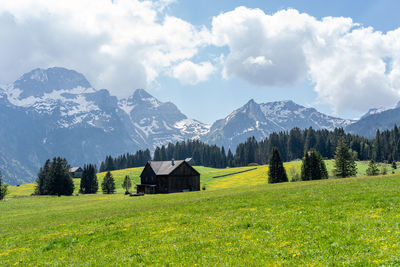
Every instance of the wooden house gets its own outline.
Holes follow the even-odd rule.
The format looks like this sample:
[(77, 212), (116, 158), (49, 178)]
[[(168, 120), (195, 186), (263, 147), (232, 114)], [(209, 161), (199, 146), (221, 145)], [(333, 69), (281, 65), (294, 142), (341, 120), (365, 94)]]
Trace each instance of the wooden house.
[(71, 167), (69, 171), (73, 179), (74, 178), (82, 178), (83, 169), (80, 167)]
[(141, 178), (141, 184), (137, 186), (137, 194), (147, 194), (170, 193), (179, 192), (200, 191), (200, 174), (191, 166), (187, 160), (172, 160), (170, 161), (149, 161), (144, 168), (140, 176)]

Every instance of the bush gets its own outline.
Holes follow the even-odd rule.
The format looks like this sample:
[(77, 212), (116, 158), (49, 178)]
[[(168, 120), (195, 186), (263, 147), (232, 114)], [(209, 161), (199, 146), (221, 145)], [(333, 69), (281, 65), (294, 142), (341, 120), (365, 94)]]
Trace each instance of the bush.
[(129, 192), (132, 186), (132, 183), (130, 177), (127, 175), (126, 175), (123, 182), (122, 187), (123, 188), (125, 189), (125, 193), (126, 195), (131, 193)]
[(290, 182), (296, 182), (301, 181), (299, 172), (297, 171), (295, 167), (292, 167), (288, 169), (289, 176), (290, 178)]
[(387, 173), (387, 168), (386, 164), (383, 164), (381, 169), (381, 173), (382, 175), (386, 175)]
[(374, 176), (379, 174), (379, 170), (377, 166), (377, 165), (373, 159), (371, 159), (369, 163), (369, 165), (366, 171), (366, 174), (369, 176)]

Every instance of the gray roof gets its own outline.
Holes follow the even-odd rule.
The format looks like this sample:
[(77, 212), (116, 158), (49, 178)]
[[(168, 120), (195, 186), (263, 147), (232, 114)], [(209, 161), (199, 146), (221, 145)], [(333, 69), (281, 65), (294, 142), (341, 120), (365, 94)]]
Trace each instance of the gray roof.
[(69, 171), (70, 172), (75, 172), (79, 170), (80, 169), (82, 168), (80, 167), (71, 167)]
[(174, 160), (174, 165), (172, 165), (172, 160), (168, 161), (150, 161), (148, 162), (151, 168), (152, 168), (156, 175), (168, 175), (173, 171), (181, 164), (186, 161), (182, 160)]

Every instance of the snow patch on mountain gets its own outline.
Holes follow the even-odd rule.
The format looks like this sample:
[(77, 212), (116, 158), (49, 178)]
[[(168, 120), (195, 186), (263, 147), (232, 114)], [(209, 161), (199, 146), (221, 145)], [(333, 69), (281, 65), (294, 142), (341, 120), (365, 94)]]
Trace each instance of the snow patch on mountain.
[(200, 139), (200, 137), (206, 134), (210, 131), (210, 125), (207, 125), (200, 122), (196, 120), (189, 119), (186, 119), (179, 121), (174, 124), (174, 127), (180, 130), (180, 132), (184, 135), (192, 135), (192, 139)]
[[(367, 113), (362, 116), (361, 119), (363, 119), (369, 116), (381, 113), (390, 109), (391, 108), (387, 108), (382, 107), (378, 108), (375, 108), (369, 109)], [(399, 105), (399, 104), (400, 103), (396, 104)]]

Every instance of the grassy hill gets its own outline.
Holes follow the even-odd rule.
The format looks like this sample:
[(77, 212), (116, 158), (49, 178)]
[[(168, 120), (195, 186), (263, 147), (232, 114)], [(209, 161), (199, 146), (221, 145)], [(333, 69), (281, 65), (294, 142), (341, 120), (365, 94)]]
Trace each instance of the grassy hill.
[[(34, 185), (11, 188), (11, 197), (0, 203), (0, 262), (2, 266), (16, 265), (101, 265), (254, 265), (400, 265), (400, 174), (373, 177), (364, 177), (278, 184), (270, 185), (266, 183), (267, 166), (260, 166), (256, 170), (220, 178), (212, 177), (239, 171), (252, 167), (219, 170), (201, 167), (197, 168), (202, 174), (202, 185), (206, 185), (207, 191), (138, 197), (124, 196), (120, 185), (125, 174), (130, 172), (136, 180), (141, 168), (112, 172), (117, 181), (119, 193), (114, 195), (83, 195), (68, 197), (43, 197), (11, 198), (29, 192)], [(286, 164), (287, 169), (300, 167), (299, 161)]]
[[(245, 185), (255, 185), (264, 184), (267, 180), (268, 166), (248, 167), (217, 169), (200, 166), (195, 166), (196, 170), (200, 172), (201, 176), (201, 187), (205, 186), (207, 190), (211, 190), (235, 187)], [(126, 175), (130, 176), (134, 185), (139, 184), (141, 180), (139, 176), (143, 169), (143, 167), (139, 167), (137, 168), (131, 168), (122, 170), (112, 171), (113, 176), (116, 184), (117, 193), (122, 193), (125, 191), (122, 187), (123, 180)], [(35, 183), (31, 183), (18, 186), (9, 186), (9, 197), (17, 197), (28, 196), (32, 194), (35, 187)], [(300, 175), (301, 161), (291, 161), (284, 164), (290, 180), (295, 172)], [(357, 174), (358, 177), (366, 175), (366, 170), (368, 166), (368, 162), (360, 161), (357, 164), (358, 173)], [(326, 160), (325, 162), (330, 176), (333, 176), (332, 172), (334, 164), (334, 160)], [(212, 178), (214, 177), (253, 169), (257, 169), (251, 171), (219, 178)], [(80, 179), (74, 179), (75, 187), (75, 194), (79, 194)], [(99, 184), (99, 188), (102, 188), (100, 186), (105, 173), (98, 173)], [(391, 173), (391, 165), (385, 164), (389, 173)], [(400, 174), (400, 169), (398, 169), (394, 172)]]

